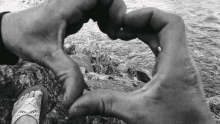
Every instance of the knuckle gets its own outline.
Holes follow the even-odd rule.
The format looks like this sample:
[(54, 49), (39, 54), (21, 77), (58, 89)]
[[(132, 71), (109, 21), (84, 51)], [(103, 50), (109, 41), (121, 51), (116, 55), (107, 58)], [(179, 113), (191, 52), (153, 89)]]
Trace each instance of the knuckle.
[(174, 14), (173, 15), (174, 19), (178, 21), (183, 21), (182, 17), (178, 15)]
[(173, 27), (174, 28), (179, 30), (180, 31), (185, 32), (185, 25), (184, 21), (181, 16), (175, 14), (169, 13), (169, 19), (168, 24), (172, 25)]
[(100, 101), (99, 106), (100, 110), (99, 108), (101, 115), (107, 116), (111, 116), (111, 112), (113, 101), (113, 99), (111, 98), (113, 98), (111, 93), (105, 92), (103, 92), (102, 95), (102, 97)]
[(175, 22), (184, 26), (184, 21), (181, 16), (174, 14), (171, 15), (171, 19), (174, 23)]

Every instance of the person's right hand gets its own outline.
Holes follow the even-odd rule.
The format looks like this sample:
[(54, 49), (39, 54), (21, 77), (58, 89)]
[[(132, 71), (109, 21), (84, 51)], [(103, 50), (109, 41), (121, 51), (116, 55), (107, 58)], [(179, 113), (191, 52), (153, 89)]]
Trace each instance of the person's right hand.
[[(76, 117), (88, 115), (99, 115), (116, 117), (123, 120), (127, 123), (136, 124), (207, 124), (214, 124), (215, 122), (206, 103), (201, 80), (196, 66), (194, 61), (190, 55), (188, 50), (186, 38), (184, 22), (179, 16), (161, 11), (153, 8), (147, 8), (131, 12), (124, 16), (124, 24), (123, 29), (117, 33), (117, 37), (124, 40), (130, 40), (136, 38), (141, 40), (151, 48), (156, 57), (156, 62), (153, 71), (153, 79), (141, 89), (131, 93), (121, 93), (116, 91), (104, 90), (93, 91), (82, 96), (70, 107), (69, 112), (70, 117)], [(157, 50), (159, 46), (162, 50)]]
[(63, 105), (68, 109), (78, 97), (81, 96), (86, 85), (84, 81), (83, 76), (78, 66), (65, 52), (63, 48), (64, 40), (65, 37), (71, 34), (74, 34), (80, 30), (84, 23), (85, 23), (91, 18), (96, 21), (97, 21), (100, 28), (103, 32), (107, 34), (110, 38), (115, 39), (116, 37), (116, 33), (120, 28), (122, 24), (122, 20), (126, 12), (126, 6), (123, 0), (47, 0), (38, 6), (22, 11), (8, 14), (4, 15), (2, 19), (2, 35), (4, 44), (7, 49), (19, 57), (28, 61), (34, 62), (39, 64), (52, 70), (56, 77), (58, 82), (62, 84), (65, 91), (63, 99)]

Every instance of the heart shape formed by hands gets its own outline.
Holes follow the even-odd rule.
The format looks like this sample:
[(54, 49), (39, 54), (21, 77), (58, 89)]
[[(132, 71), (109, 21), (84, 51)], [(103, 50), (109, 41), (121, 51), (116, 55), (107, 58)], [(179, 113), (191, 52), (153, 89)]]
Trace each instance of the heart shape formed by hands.
[[(15, 13), (6, 14), (2, 21), (2, 35), (6, 48), (18, 56), (29, 61), (35, 62), (52, 70), (55, 74), (59, 83), (62, 83), (65, 90), (63, 101), (64, 106), (69, 109), (69, 117), (75, 117), (89, 115), (100, 115), (116, 117), (123, 120), (128, 123), (141, 124), (149, 123), (153, 124), (164, 123), (188, 123), (193, 122), (201, 124), (205, 121), (213, 123), (212, 117), (206, 104), (201, 80), (195, 63), (189, 53), (187, 45), (184, 22), (180, 17), (173, 14), (167, 13), (157, 9), (151, 8), (142, 9), (126, 14), (126, 4), (121, 0), (47, 0), (40, 5), (30, 9)], [(135, 38), (139, 39), (148, 45), (152, 50), (156, 57), (156, 62), (153, 71), (153, 79), (140, 90), (130, 93), (122, 93), (115, 91), (104, 90), (94, 91), (81, 96), (86, 85), (84, 81), (83, 76), (77, 64), (67, 56), (63, 49), (64, 38), (69, 35), (78, 32), (81, 28), (90, 18), (96, 21), (101, 31), (106, 34), (112, 39), (130, 40)], [(159, 46), (162, 51), (157, 51)]]
[[(151, 81), (139, 90), (129, 93), (123, 93), (115, 91), (103, 90), (93, 91), (84, 95), (77, 99), (75, 103), (70, 107), (69, 112), (70, 117), (75, 117), (89, 115), (93, 115), (112, 116), (121, 119), (130, 124), (159, 124), (163, 123), (182, 124), (194, 123), (198, 124), (207, 123), (215, 123), (207, 106), (201, 81), (198, 70), (193, 59), (190, 55), (187, 45), (185, 30), (185, 26), (182, 18), (176, 15), (164, 12), (154, 8), (147, 8), (134, 11), (129, 13), (124, 16), (122, 29), (116, 33), (117, 38), (124, 40), (130, 40), (135, 38), (139, 39), (148, 45), (156, 56), (156, 62), (152, 73), (153, 77)], [(157, 50), (159, 46), (162, 50)]]

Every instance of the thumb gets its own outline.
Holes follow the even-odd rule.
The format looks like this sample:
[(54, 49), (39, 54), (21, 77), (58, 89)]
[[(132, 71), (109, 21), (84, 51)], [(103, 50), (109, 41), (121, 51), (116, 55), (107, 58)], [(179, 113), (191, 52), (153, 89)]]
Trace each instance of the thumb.
[(83, 92), (86, 87), (87, 86), (85, 82), (82, 74), (78, 66), (69, 56), (65, 54), (63, 50), (59, 50), (49, 60), (51, 60), (46, 62), (47, 67), (53, 71), (58, 81), (58, 82), (62, 84), (65, 92), (64, 95), (63, 100), (63, 104), (65, 108), (69, 108), (78, 97), (82, 95)]
[(74, 104), (70, 107), (69, 111), (69, 115), (71, 118), (74, 117), (84, 116), (91, 115), (98, 115), (115, 117), (119, 119), (126, 120), (127, 120), (132, 117), (131, 116), (129, 110), (131, 102), (129, 102), (129, 94), (115, 91), (105, 90), (101, 90), (97, 91), (93, 91), (89, 93), (85, 94), (76, 100)]

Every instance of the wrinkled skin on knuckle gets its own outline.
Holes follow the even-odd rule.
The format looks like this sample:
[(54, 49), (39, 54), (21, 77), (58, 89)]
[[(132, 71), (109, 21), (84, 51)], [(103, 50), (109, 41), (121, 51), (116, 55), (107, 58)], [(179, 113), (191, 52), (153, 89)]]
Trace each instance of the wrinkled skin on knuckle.
[(109, 92), (103, 91), (101, 96), (102, 96), (99, 103), (98, 108), (100, 109), (98, 109), (100, 114), (104, 116), (111, 116), (111, 112), (114, 98), (113, 97), (111, 93)]
[(202, 88), (202, 85), (201, 80), (197, 69), (192, 63), (188, 61), (190, 60), (186, 60), (185, 63), (186, 63), (185, 66), (187, 67), (182, 68), (179, 72), (175, 74), (171, 74), (165, 75), (161, 82), (161, 85), (160, 85), (162, 89), (170, 89), (183, 91), (187, 91), (193, 89), (191, 88), (200, 89)]
[(169, 23), (174, 25), (178, 25), (178, 28), (181, 29), (182, 32), (185, 32), (185, 25), (184, 21), (181, 16), (174, 14), (169, 14), (171, 15), (170, 18)]
[(182, 78), (179, 79), (183, 80), (181, 81), (188, 85), (193, 86), (194, 86), (199, 83), (201, 79), (200, 78), (198, 70), (196, 66), (195, 62), (191, 56), (189, 58), (184, 60), (184, 66), (185, 66)]

